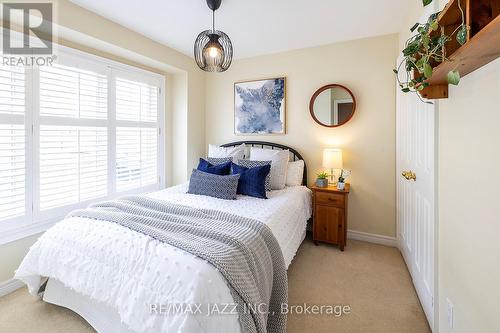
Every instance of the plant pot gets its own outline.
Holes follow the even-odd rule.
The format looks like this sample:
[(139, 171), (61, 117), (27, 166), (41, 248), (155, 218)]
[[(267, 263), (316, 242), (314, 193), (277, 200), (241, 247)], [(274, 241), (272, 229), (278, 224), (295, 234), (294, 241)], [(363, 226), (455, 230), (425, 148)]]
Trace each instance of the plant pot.
[(327, 187), (328, 185), (328, 179), (317, 179), (316, 182), (316, 186), (321, 187)]
[(338, 182), (337, 185), (337, 189), (340, 190), (344, 190), (345, 188), (345, 183), (342, 182)]

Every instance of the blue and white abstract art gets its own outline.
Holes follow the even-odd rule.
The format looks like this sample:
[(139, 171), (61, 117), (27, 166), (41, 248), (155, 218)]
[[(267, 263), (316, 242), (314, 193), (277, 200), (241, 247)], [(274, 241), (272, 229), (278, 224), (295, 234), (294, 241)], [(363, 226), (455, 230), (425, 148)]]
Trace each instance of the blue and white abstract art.
[(285, 113), (286, 108), (285, 89), (285, 77), (277, 78), (254, 81), (235, 83), (234, 87), (235, 109), (235, 133), (244, 135), (253, 134), (285, 134)]

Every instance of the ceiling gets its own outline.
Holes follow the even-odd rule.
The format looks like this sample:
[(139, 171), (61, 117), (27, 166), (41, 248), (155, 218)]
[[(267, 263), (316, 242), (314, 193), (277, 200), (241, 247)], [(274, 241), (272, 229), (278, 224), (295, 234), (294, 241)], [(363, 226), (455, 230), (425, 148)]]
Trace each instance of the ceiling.
[[(242, 58), (327, 44), (335, 42), (398, 32), (407, 17), (408, 5), (407, 0), (244, 0), (223, 0), (221, 7), (216, 13), (216, 28), (225, 32), (232, 40), (235, 58)], [(194, 40), (201, 31), (211, 28), (211, 12), (204, 0), (70, 0), (79, 5), (141, 34), (192, 57)]]

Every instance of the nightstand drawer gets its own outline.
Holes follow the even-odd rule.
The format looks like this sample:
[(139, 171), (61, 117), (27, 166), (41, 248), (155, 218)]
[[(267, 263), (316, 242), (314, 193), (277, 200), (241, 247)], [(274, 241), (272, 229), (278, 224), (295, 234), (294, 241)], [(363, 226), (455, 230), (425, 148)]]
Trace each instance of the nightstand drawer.
[(345, 201), (345, 197), (343, 194), (331, 193), (327, 192), (315, 191), (315, 201), (317, 204), (328, 205), (344, 208)]

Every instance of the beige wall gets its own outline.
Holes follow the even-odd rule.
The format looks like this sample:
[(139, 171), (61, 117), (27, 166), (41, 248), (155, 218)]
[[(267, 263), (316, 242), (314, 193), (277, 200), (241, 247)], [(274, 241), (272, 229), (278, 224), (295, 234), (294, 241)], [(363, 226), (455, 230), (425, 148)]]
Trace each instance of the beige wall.
[(28, 251), (29, 247), (36, 241), (39, 235), (35, 235), (23, 239), (0, 246), (0, 283), (7, 280), (11, 279), (13, 276), (15, 271)]
[[(271, 141), (285, 144), (297, 149), (305, 158), (309, 171), (309, 183), (314, 182), (316, 172), (321, 169), (323, 147), (338, 147), (343, 149), (345, 168), (352, 170), (353, 174), (349, 180), (352, 184), (350, 199), (349, 216), (349, 229), (395, 237), (395, 88), (392, 70), (398, 46), (397, 34), (374, 38), (357, 40), (313, 48), (234, 61), (230, 69), (223, 74), (208, 74), (206, 80), (206, 142), (219, 144), (240, 139), (254, 139)], [(287, 134), (274, 136), (234, 136), (233, 85), (236, 81), (271, 77), (285, 75), (287, 79)], [(338, 128), (325, 128), (315, 123), (311, 117), (308, 109), (310, 98), (317, 89), (329, 83), (339, 83), (350, 88), (358, 101), (356, 113), (350, 122)]]
[[(98, 15), (82, 8), (66, 0), (59, 0), (57, 4), (58, 18), (57, 22), (62, 28), (59, 32), (59, 43), (63, 45), (132, 65), (144, 68), (165, 75), (166, 79), (166, 89), (165, 114), (167, 135), (166, 150), (166, 157), (167, 161), (166, 170), (167, 184), (176, 184), (187, 180), (188, 171), (196, 162), (197, 157), (203, 155), (205, 143), (204, 104), (204, 94), (205, 90), (204, 73), (197, 68), (193, 59), (121, 26)], [(33, 236), (0, 246), (0, 282), (10, 279), (30, 246), (37, 238)], [(91, 38), (110, 44), (100, 50), (100, 44), (94, 43)], [(73, 31), (85, 37), (72, 41)], [(116, 54), (109, 50), (120, 49), (120, 54)], [(128, 52), (131, 56), (132, 60), (123, 54)]]
[[(439, 102), (439, 230), (439, 278), (440, 332), (500, 332), (500, 326), (498, 301), (500, 297), (500, 268), (499, 264), (500, 248), (500, 180), (498, 174), (500, 163), (500, 154), (498, 146), (500, 142), (500, 59), (462, 78), (459, 87), (451, 87), (449, 93), (450, 98)], [(455, 324), (453, 330), (448, 327), (446, 311), (446, 297), (454, 304), (454, 318)]]

